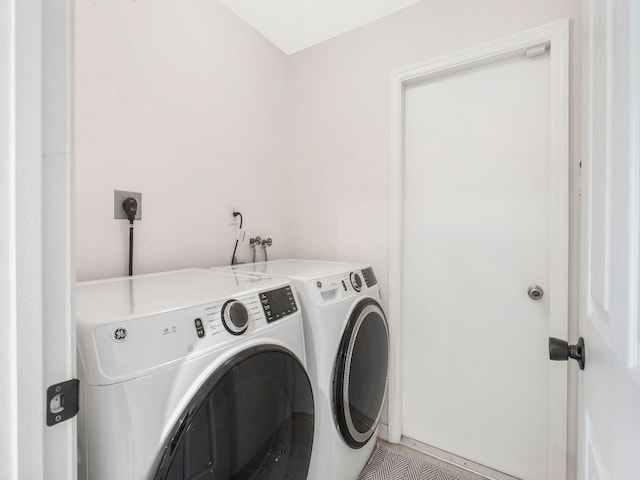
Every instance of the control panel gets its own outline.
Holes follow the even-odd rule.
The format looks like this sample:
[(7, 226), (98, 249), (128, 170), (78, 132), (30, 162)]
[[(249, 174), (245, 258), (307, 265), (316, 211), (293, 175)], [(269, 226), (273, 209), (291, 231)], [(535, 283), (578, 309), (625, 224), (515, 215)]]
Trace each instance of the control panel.
[(107, 384), (134, 376), (150, 370), (163, 367), (179, 359), (224, 347), (238, 340), (240, 336), (245, 337), (269, 328), (271, 324), (295, 314), (300, 315), (296, 297), (290, 285), (271, 290), (239, 295), (233, 298), (156, 314), (124, 320), (120, 322), (103, 324), (81, 332), (84, 345), (95, 345), (95, 350), (80, 353), (84, 357), (88, 354), (95, 359), (89, 362), (83, 361), (84, 365), (91, 365), (88, 379), (91, 384)]
[(368, 268), (362, 270), (362, 276), (368, 288), (369, 288), (377, 284), (377, 279), (373, 271), (372, 267), (368, 267)]
[(303, 291), (301, 292), (310, 305), (323, 305), (355, 295), (375, 286), (377, 283), (372, 267), (361, 270), (355, 270), (319, 279), (315, 279), (307, 282)]
[(286, 316), (296, 312), (298, 309), (295, 298), (290, 286), (285, 287), (270, 291), (261, 293), (260, 298), (267, 321), (269, 323), (276, 321)]

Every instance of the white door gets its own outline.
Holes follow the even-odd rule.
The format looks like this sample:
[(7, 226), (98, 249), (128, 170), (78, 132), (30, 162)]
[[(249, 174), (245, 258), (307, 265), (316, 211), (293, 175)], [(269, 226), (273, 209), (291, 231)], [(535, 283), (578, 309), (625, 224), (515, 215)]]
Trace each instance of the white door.
[(517, 478), (536, 480), (565, 478), (566, 383), (549, 380), (566, 377), (566, 365), (549, 367), (548, 340), (553, 323), (567, 326), (567, 305), (566, 216), (554, 199), (566, 197), (568, 186), (554, 180), (559, 167), (551, 161), (552, 123), (550, 51), (542, 49), (466, 69), (410, 85), (405, 89), (403, 320), (403, 436)]
[(583, 165), (582, 241), (580, 334), (586, 342), (586, 367), (580, 376), (578, 463), (578, 479), (583, 480), (621, 480), (640, 478), (640, 373), (639, 264), (640, 234), (640, 4), (637, 0), (591, 0), (585, 4), (586, 28), (584, 83), (585, 98), (583, 130), (585, 134)]
[(47, 426), (47, 388), (73, 378), (75, 374), (75, 328), (72, 318), (72, 287), (75, 275), (72, 262), (71, 194), (73, 190), (70, 147), (71, 101), (71, 46), (70, 41), (71, 1), (13, 0), (0, 3), (0, 177), (0, 319), (0, 387), (3, 393), (4, 414), (0, 426), (0, 479), (14, 480), (31, 479), (73, 480), (76, 476), (76, 420), (58, 421), (56, 417), (70, 411), (73, 403), (67, 396), (65, 406), (53, 404), (52, 426)]

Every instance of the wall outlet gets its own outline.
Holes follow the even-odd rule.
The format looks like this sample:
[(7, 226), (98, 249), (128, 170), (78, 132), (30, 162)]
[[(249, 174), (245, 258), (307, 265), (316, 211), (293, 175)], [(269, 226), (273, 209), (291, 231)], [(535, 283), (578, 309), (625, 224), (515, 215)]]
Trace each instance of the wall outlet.
[(239, 212), (239, 209), (233, 208), (231, 209), (232, 213), (232, 219), (229, 225), (232, 225), (238, 227), (240, 224), (240, 220), (241, 216), (240, 215), (236, 216), (233, 216), (234, 211), (235, 212)]
[(137, 212), (134, 220), (142, 220), (142, 194), (138, 192), (134, 192), (114, 190), (114, 219), (128, 219), (128, 218), (123, 208), (123, 202), (126, 198), (131, 197), (135, 198), (137, 202)]

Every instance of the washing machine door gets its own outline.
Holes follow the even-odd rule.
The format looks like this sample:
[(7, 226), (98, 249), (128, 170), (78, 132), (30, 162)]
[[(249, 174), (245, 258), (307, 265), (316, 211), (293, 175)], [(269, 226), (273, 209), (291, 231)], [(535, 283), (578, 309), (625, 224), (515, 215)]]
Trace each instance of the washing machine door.
[(387, 323), (382, 307), (373, 299), (364, 299), (357, 304), (350, 317), (341, 341), (334, 371), (334, 412), (337, 423), (345, 442), (354, 449), (364, 446), (375, 432), (382, 409), (388, 375), (388, 355), (389, 343)]
[(235, 356), (215, 371), (194, 397), (176, 425), (160, 456), (154, 480), (184, 480), (207, 479), (215, 480), (246, 479), (277, 480), (284, 479), (306, 479), (311, 453), (314, 423), (314, 410), (312, 392), (308, 377), (302, 365), (292, 353), (277, 346), (258, 346), (246, 350)]

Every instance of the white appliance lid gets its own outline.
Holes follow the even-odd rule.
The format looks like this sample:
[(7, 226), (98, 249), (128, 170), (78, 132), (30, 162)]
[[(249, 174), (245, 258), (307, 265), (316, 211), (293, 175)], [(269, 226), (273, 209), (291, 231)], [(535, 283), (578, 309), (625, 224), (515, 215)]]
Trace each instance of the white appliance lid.
[(296, 280), (306, 280), (326, 277), (363, 269), (369, 267), (369, 265), (356, 263), (336, 262), (308, 260), (285, 259), (259, 263), (235, 265), (225, 268), (235, 272), (247, 274), (255, 273), (265, 275), (270, 275), (278, 277), (284, 277)]
[(199, 269), (195, 268), (175, 271), (77, 283), (75, 293), (76, 317), (79, 325), (86, 327), (107, 322), (115, 322), (125, 319), (160, 313), (230, 298), (243, 293), (249, 293), (281, 287), (289, 283), (282, 279), (241, 275), (231, 275), (218, 273), (210, 269)]

